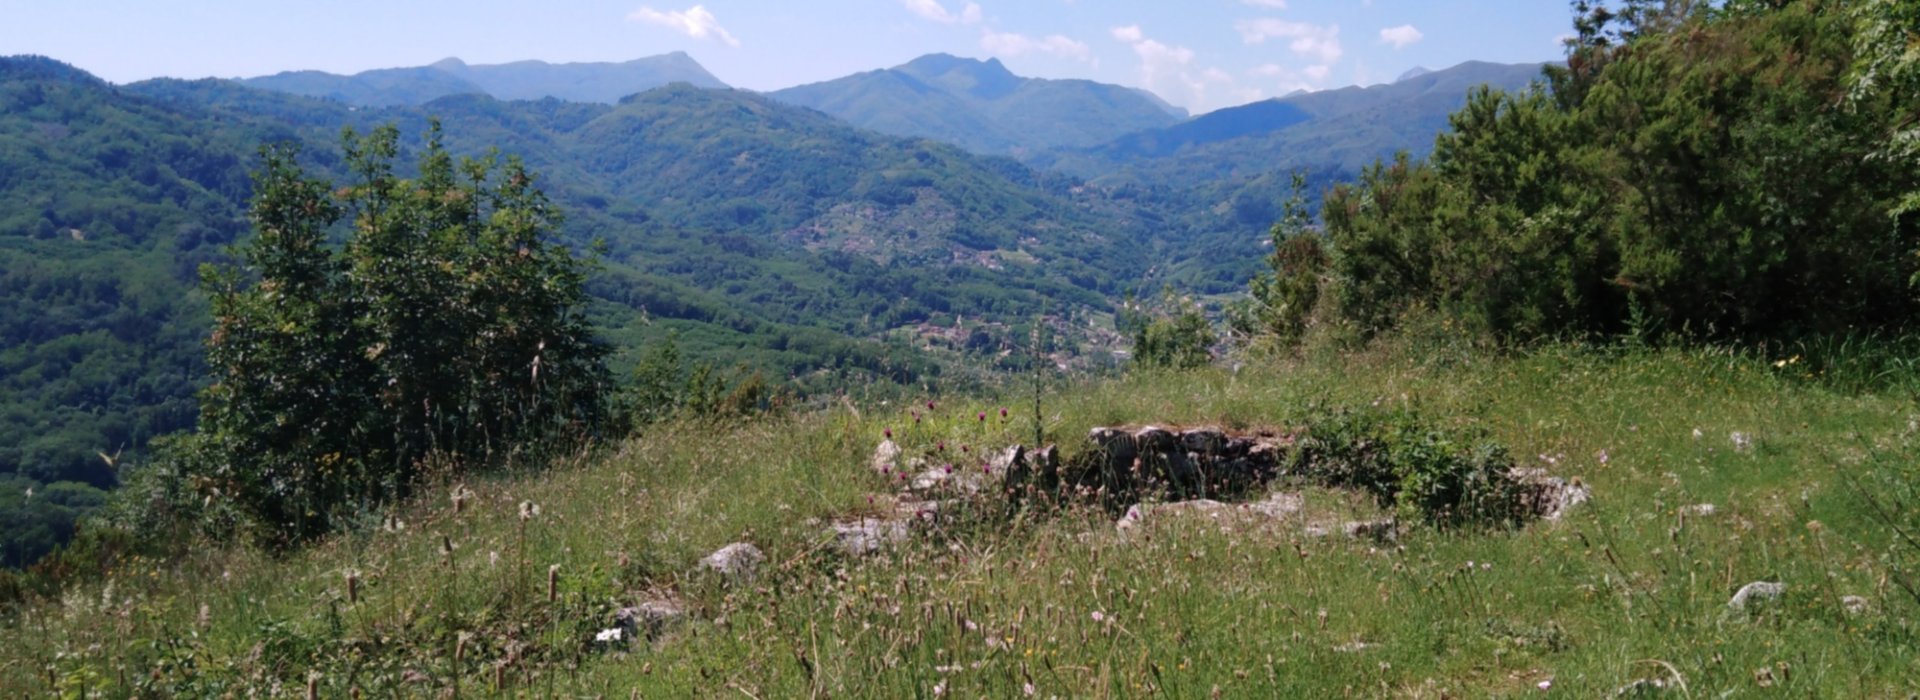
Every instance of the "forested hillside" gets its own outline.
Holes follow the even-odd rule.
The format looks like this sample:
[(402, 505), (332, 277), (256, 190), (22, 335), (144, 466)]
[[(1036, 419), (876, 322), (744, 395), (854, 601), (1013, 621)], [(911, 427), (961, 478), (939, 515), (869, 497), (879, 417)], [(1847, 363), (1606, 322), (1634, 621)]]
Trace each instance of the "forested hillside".
[(194, 425), (193, 392), (201, 380), (206, 304), (195, 291), (198, 269), (244, 235), (256, 148), (274, 142), (301, 142), (310, 169), (343, 178), (338, 130), (397, 124), (413, 149), (430, 116), (444, 119), (449, 150), (473, 156), (494, 147), (523, 157), (567, 215), (560, 233), (579, 251), (602, 251), (588, 283), (596, 326), (620, 350), (612, 365), (623, 372), (652, 344), (675, 332), (684, 356), (803, 390), (933, 380), (958, 364), (933, 362), (920, 349), (925, 323), (972, 339), (954, 352), (997, 353), (1043, 308), (1059, 317), (1095, 315), (1138, 278), (1148, 252), (1141, 228), (1121, 211), (1071, 199), (1068, 182), (1038, 174), (1010, 160), (975, 157), (953, 147), (862, 132), (814, 112), (741, 92), (675, 87), (645, 93), (616, 105), (545, 101), (505, 102), (478, 95), (455, 95), (422, 106), (356, 111), (338, 103), (251, 89), (227, 81), (151, 81), (118, 89), (53, 60), (0, 59), (0, 173), (0, 327), (5, 333), (0, 475), (40, 494), (8, 535), (33, 542), (8, 550), (8, 563), (27, 562), (70, 529), (72, 517), (96, 500), (79, 486), (47, 487), (67, 480), (105, 489), (115, 485), (114, 459), (137, 460), (149, 438)]

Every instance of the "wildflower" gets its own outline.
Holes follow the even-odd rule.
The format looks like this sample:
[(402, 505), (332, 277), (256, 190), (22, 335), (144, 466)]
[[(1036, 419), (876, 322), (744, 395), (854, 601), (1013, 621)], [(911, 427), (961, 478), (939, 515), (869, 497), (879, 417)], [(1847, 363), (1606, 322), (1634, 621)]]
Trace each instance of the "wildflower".
[(522, 521), (529, 520), (536, 517), (540, 514), (540, 507), (536, 504), (530, 501), (522, 501), (519, 505), (519, 516)]
[(595, 641), (599, 643), (616, 643), (622, 641), (623, 629), (616, 627), (600, 631), (595, 636)]
[(987, 414), (983, 411), (978, 414), (978, 421), (983, 422), (987, 419)]
[(1090, 614), (1091, 619), (1096, 622), (1104, 622), (1106, 618), (1105, 614), (1102, 611), (1096, 610)]
[(931, 400), (926, 403), (927, 408), (930, 412), (935, 410), (935, 402), (931, 401)]
[(943, 440), (937, 442), (937, 451), (943, 451), (947, 448)]
[(893, 436), (891, 429), (889, 427), (883, 429), (883, 434), (884, 438), (890, 440)]
[(1023, 683), (1022, 689), (1023, 694), (1030, 697), (1036, 695), (1037, 689), (1031, 681)]
[(1599, 464), (1606, 465), (1610, 460), (1609, 450), (1603, 449), (1597, 453), (1596, 457)]
[(949, 463), (945, 465), (945, 473), (952, 474), (954, 470), (952, 465), (953, 464)]
[(1551, 689), (1553, 685), (1552, 679), (1548, 679), (1540, 681), (1535, 686), (1544, 692)]

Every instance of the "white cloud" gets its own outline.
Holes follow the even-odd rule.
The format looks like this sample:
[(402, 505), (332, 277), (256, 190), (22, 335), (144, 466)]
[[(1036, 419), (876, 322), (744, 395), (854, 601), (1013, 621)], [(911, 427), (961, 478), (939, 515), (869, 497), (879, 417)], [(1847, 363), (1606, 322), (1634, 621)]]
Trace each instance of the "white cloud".
[(1277, 87), (1276, 94), (1285, 94), (1300, 90), (1313, 91), (1324, 89), (1332, 67), (1325, 64), (1315, 64), (1299, 70), (1272, 63), (1258, 66), (1249, 72), (1253, 76), (1269, 80)]
[(1217, 68), (1195, 66), (1195, 51), (1182, 46), (1166, 44), (1148, 37), (1138, 25), (1111, 28), (1111, 34), (1117, 40), (1129, 44), (1140, 60), (1141, 86), (1170, 101), (1198, 112), (1221, 107), (1223, 101), (1237, 99), (1243, 102), (1259, 99), (1259, 87), (1240, 87), (1231, 75)]
[(1423, 38), (1423, 34), (1416, 28), (1409, 24), (1380, 29), (1379, 35), (1382, 42), (1392, 44), (1396, 50), (1418, 42)]
[(1289, 39), (1289, 48), (1295, 53), (1314, 57), (1321, 63), (1331, 64), (1339, 60), (1344, 51), (1338, 38), (1339, 29), (1337, 25), (1322, 26), (1270, 18), (1240, 20), (1235, 26), (1247, 44), (1261, 43), (1270, 38)]
[(735, 47), (740, 46), (740, 42), (721, 25), (713, 14), (700, 5), (696, 5), (684, 11), (662, 11), (644, 6), (627, 16), (628, 20), (664, 26), (696, 39), (714, 39)]
[(993, 55), (1011, 58), (1030, 53), (1041, 53), (1086, 62), (1092, 59), (1090, 47), (1084, 43), (1059, 34), (1037, 38), (1015, 33), (984, 30), (980, 43), (981, 48)]
[(977, 24), (983, 19), (983, 9), (976, 2), (967, 2), (959, 13), (952, 13), (938, 0), (900, 0), (906, 8), (925, 19), (945, 24)]
[(1240, 0), (1244, 5), (1274, 9), (1286, 9), (1287, 4), (1286, 0)]

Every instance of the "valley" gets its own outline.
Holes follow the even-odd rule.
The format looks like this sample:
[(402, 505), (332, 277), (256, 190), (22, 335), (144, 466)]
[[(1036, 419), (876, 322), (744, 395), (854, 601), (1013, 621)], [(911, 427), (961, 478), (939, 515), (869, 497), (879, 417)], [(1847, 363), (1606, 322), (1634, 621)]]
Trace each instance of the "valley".
[(1920, 5), (1899, 0), (1582, 0), (1550, 12), (1513, 0), (1472, 7), (1246, 2), (1181, 6), (916, 0), (882, 3), (638, 5), (256, 7), (217, 0), (197, 8), (22, 6), (0, 30), (0, 639), (0, 695), (75, 697), (1909, 697), (1920, 691), (1920, 405)]

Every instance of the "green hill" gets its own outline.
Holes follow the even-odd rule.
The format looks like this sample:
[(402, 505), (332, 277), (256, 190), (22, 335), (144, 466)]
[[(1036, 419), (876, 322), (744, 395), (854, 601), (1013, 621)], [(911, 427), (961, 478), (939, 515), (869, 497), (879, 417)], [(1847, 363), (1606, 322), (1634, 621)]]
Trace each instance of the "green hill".
[(147, 439), (193, 426), (206, 310), (195, 289), (199, 264), (224, 260), (223, 248), (248, 232), (245, 209), (256, 147), (277, 140), (304, 143), (310, 168), (340, 180), (339, 129), (397, 123), (408, 136), (422, 134), (429, 116), (444, 119), (451, 150), (478, 155), (493, 147), (524, 157), (567, 214), (564, 235), (581, 250), (601, 241), (601, 267), (589, 283), (597, 326), (618, 349), (615, 368), (624, 372), (647, 344), (674, 332), (690, 357), (758, 371), (802, 391), (881, 382), (969, 381), (993, 361), (937, 362), (924, 349), (929, 328), (970, 341), (971, 351), (989, 358), (1043, 307), (1063, 317), (1097, 315), (1140, 273), (1148, 250), (1131, 218), (1065, 195), (1067, 187), (1007, 159), (973, 156), (953, 147), (862, 132), (820, 114), (743, 92), (677, 86), (644, 93), (615, 105), (451, 95), (425, 105), (355, 110), (327, 101), (247, 88), (228, 81), (157, 80), (118, 88), (46, 58), (9, 58), (0, 66), (0, 369), (0, 476), (33, 487), (69, 480), (109, 488), (117, 481), (102, 453), (136, 459)]
[[(903, 404), (822, 410), (737, 426), (677, 425), (551, 470), (426, 487), (377, 526), (278, 557), (242, 547), (196, 546), (178, 559), (140, 559), (9, 619), (0, 664), (36, 672), (0, 675), (0, 692), (36, 696), (53, 687), (185, 697), (311, 686), (319, 697), (422, 695), (868, 697), (1018, 697), (1033, 696), (1304, 697), (1355, 695), (1662, 697), (1679, 677), (1698, 695), (1783, 693), (1795, 697), (1900, 697), (1913, 686), (1915, 602), (1897, 583), (1910, 580), (1913, 548), (1863, 506), (1857, 488), (1911, 508), (1910, 388), (1847, 396), (1775, 371), (1766, 358), (1712, 351), (1629, 353), (1560, 347), (1525, 356), (1435, 353), (1415, 344), (1403, 350), (1090, 383), (1044, 394), (1045, 433), (1073, 455), (1089, 452), (1088, 429), (1116, 424), (1293, 426), (1305, 406), (1387, 404), (1455, 426), (1483, 427), (1523, 463), (1589, 484), (1594, 497), (1556, 519), (1499, 531), (1445, 530), (1405, 521), (1371, 536), (1359, 527), (1387, 516), (1373, 500), (1344, 490), (1279, 484), (1226, 505), (1146, 506), (1147, 519), (1124, 532), (1118, 513), (1084, 505), (1008, 516), (1003, 500), (947, 496), (934, 514), (911, 505), (898, 480), (865, 467), (884, 429), (912, 456), (988, 451), (1033, 437), (1028, 398), (943, 398), (916, 423)], [(702, 561), (735, 541), (761, 553), (752, 574), (722, 575)], [(1778, 596), (1730, 608), (1735, 593), (1754, 581), (1784, 584)]]
[(1133, 131), (1171, 125), (1186, 115), (1144, 91), (1082, 80), (1051, 80), (1024, 78), (1011, 73), (996, 59), (981, 61), (935, 53), (895, 67), (769, 93), (777, 100), (814, 108), (863, 128), (897, 135), (933, 138), (982, 153), (1025, 154), (1048, 149), (1092, 146)]
[(612, 103), (623, 97), (680, 81), (709, 89), (727, 87), (684, 52), (673, 53), (621, 62), (573, 63), (554, 64), (541, 61), (524, 61), (492, 65), (470, 65), (452, 57), (427, 66), (371, 70), (347, 76), (316, 71), (295, 71), (240, 80), (249, 86), (299, 95), (329, 99), (356, 106), (420, 105), (453, 94), (486, 94), (506, 100), (534, 100), (550, 97), (568, 101)]

